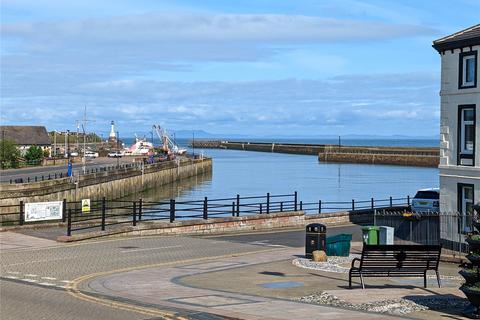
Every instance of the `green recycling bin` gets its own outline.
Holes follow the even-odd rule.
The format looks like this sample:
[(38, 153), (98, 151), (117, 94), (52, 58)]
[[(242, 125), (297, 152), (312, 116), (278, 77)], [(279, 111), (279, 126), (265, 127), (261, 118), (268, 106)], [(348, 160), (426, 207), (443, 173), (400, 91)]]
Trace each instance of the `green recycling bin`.
[(325, 252), (327, 256), (349, 256), (352, 237), (352, 234), (340, 234), (331, 237), (327, 237), (326, 241), (326, 245)]
[(376, 226), (364, 226), (366, 227), (362, 227), (363, 237), (363, 241), (365, 244), (372, 245), (378, 245), (379, 243), (379, 232), (380, 228)]

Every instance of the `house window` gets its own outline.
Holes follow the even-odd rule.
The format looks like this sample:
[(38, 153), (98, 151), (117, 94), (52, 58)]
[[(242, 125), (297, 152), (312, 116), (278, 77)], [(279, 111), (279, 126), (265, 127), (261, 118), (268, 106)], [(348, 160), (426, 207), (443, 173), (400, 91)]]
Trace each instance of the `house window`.
[(473, 51), (469, 52), (465, 52), (460, 54), (459, 68), (459, 89), (468, 88), (472, 88), (476, 87), (477, 81), (477, 51)]
[(458, 148), (457, 146), (458, 154), (458, 165), (470, 166), (474, 166), (475, 156), (476, 112), (475, 105), (465, 105), (459, 106), (458, 119)]
[(471, 231), (472, 219), (473, 215), (474, 195), (474, 185), (470, 184), (458, 184), (458, 209), (460, 216), (458, 223), (458, 232), (463, 233)]

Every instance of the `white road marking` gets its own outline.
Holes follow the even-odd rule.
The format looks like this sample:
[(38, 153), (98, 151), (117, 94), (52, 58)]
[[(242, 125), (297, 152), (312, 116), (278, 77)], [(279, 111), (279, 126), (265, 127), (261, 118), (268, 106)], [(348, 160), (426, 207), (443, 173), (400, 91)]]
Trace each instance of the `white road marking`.
[(38, 277), (38, 275), (32, 274), (26, 274), (23, 276), (30, 277)]
[(260, 240), (262, 241), (258, 241), (248, 242), (248, 244), (253, 245), (269, 247), (279, 247), (286, 248), (286, 246), (282, 245), (266, 243), (270, 241), (271, 240)]
[(154, 250), (165, 249), (174, 248), (178, 248), (183, 247), (180, 245), (176, 245), (174, 246), (170, 246), (158, 247), (152, 248), (134, 249), (130, 249), (121, 251), (121, 253), (137, 252), (144, 251)]
[(54, 283), (42, 282), (43, 283), (39, 283), (39, 285), (50, 286), (55, 286), (55, 284)]
[(74, 281), (68, 280), (63, 280), (60, 282), (67, 283), (71, 283)]
[(18, 279), (18, 277), (14, 276), (5, 276), (5, 278), (12, 279)]
[(9, 271), (7, 273), (14, 274), (18, 274), (21, 272), (13, 271)]
[(22, 281), (30, 282), (34, 283), (39, 281), (32, 279), (31, 279), (22, 279)]
[(52, 277), (41, 277), (41, 279), (48, 280), (56, 280), (56, 278)]

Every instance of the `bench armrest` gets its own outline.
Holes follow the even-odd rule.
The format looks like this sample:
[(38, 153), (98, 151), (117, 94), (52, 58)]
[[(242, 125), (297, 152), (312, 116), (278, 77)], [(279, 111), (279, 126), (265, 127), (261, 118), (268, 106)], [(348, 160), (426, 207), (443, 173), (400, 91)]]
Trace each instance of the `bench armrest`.
[(355, 267), (355, 263), (356, 261), (360, 262), (361, 260), (358, 258), (354, 258), (351, 263), (351, 268), (354, 268)]

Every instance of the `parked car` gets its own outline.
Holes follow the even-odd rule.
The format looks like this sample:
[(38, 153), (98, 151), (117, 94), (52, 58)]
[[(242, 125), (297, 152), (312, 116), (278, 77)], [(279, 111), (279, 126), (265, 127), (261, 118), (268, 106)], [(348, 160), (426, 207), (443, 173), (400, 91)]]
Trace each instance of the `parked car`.
[(113, 158), (121, 158), (123, 156), (122, 153), (118, 152), (111, 152), (106, 156)]
[(412, 200), (411, 207), (412, 211), (417, 213), (434, 212), (439, 212), (439, 197), (440, 193), (438, 188), (429, 188), (427, 189), (422, 189), (418, 190), (416, 194)]
[(99, 156), (98, 152), (88, 151), (85, 152), (85, 157), (90, 158), (97, 158)]
[(78, 152), (74, 151), (70, 153), (70, 156), (75, 157), (79, 156), (78, 155)]

